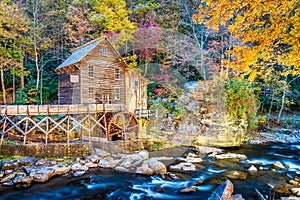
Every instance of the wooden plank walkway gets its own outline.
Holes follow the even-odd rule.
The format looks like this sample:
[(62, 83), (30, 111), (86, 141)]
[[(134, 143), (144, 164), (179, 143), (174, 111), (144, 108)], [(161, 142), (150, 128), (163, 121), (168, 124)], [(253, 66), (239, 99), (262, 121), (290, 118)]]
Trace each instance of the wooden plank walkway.
[(1, 115), (45, 115), (50, 114), (48, 115), (65, 114), (73, 114), (92, 113), (111, 112), (122, 111), (126, 110), (124, 104), (75, 104), (73, 105), (1, 105)]
[(1, 134), (0, 146), (3, 142), (4, 136), (13, 131), (19, 132), (23, 139), (23, 144), (26, 144), (26, 139), (28, 134), (34, 131), (41, 131), (45, 136), (45, 143), (47, 146), (48, 142), (49, 134), (56, 132), (60, 132), (67, 135), (67, 142), (69, 145), (70, 139), (70, 134), (74, 131), (83, 130), (87, 131), (89, 140), (91, 132), (97, 127), (103, 130), (106, 135), (106, 140), (108, 137), (107, 129), (108, 119), (109, 121), (107, 114), (109, 114), (126, 110), (124, 104), (87, 104), (85, 105), (7, 105), (1, 106), (0, 121), (0, 136)]

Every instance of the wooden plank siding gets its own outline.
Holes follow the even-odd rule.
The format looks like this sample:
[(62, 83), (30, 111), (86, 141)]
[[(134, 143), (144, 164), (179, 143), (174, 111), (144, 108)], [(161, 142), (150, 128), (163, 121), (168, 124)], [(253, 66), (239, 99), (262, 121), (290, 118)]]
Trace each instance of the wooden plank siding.
[(146, 110), (147, 108), (147, 80), (138, 74), (132, 71), (128, 70), (126, 70), (126, 78), (125, 80), (126, 86), (125, 85), (126, 90), (126, 99), (127, 101), (125, 105), (126, 105), (126, 109), (131, 112), (134, 113), (136, 109), (142, 109)]
[(81, 93), (80, 86), (81, 86), (79, 81), (79, 83), (71, 83), (70, 80), (70, 75), (79, 75), (80, 77), (80, 71), (77, 69), (79, 68), (74, 68), (74, 70), (69, 75), (67, 72), (61, 73), (63, 74), (58, 74), (58, 100), (59, 104), (80, 104), (80, 97)]
[[(101, 38), (99, 39), (88, 43), (75, 50), (71, 56), (55, 70), (58, 74), (59, 86), (59, 92), (58, 96), (59, 104), (93, 104), (98, 103), (121, 104), (125, 105), (126, 109), (131, 112), (134, 113), (136, 109), (147, 109), (147, 80), (140, 75), (129, 69), (118, 53), (111, 44), (107, 38)], [(70, 79), (70, 75), (79, 75), (79, 83), (71, 83)], [(93, 66), (93, 77), (89, 77), (89, 67)], [(118, 79), (115, 78), (115, 69), (119, 69), (119, 75)], [(116, 88), (118, 88), (119, 94), (117, 100), (115, 94)], [(103, 55), (102, 48), (106, 48), (105, 55)], [(109, 95), (109, 100), (101, 98), (107, 98)]]
[[(96, 47), (82, 60), (80, 68), (81, 70), (81, 103), (95, 103), (97, 99), (93, 98), (89, 98), (89, 88), (94, 88), (94, 95), (104, 95), (109, 94), (110, 102), (114, 104), (126, 104), (125, 85), (125, 67), (123, 63), (119, 61), (119, 57), (110, 46), (106, 40), (105, 40)], [(88, 70), (89, 65), (94, 67), (94, 77), (89, 77)], [(115, 89), (116, 87), (120, 88), (120, 100), (115, 99)], [(115, 68), (118, 68), (120, 76), (119, 80), (115, 80)], [(106, 57), (102, 53), (102, 48), (106, 48)]]

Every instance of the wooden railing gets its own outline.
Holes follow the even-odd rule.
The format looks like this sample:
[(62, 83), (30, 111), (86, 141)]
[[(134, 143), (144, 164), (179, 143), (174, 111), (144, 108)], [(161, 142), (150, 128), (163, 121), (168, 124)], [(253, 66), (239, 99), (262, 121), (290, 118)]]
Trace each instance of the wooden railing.
[(126, 110), (124, 104), (75, 104), (73, 105), (1, 105), (1, 115), (45, 115), (50, 114), (48, 115), (63, 114), (74, 114), (91, 113), (112, 112), (118, 111), (122, 111)]
[(0, 122), (0, 144), (3, 144), (4, 136), (16, 131), (23, 138), (23, 144), (26, 144), (27, 138), (30, 132), (38, 131), (44, 134), (44, 139), (46, 146), (48, 143), (49, 134), (53, 132), (61, 132), (67, 136), (67, 142), (69, 145), (70, 139), (70, 134), (75, 131), (80, 130), (85, 130), (88, 134), (89, 142), (91, 132), (97, 127), (104, 131), (107, 138), (107, 126), (109, 118), (107, 114), (115, 112), (124, 111), (126, 107), (122, 104), (88, 104), (84, 105), (1, 105)]

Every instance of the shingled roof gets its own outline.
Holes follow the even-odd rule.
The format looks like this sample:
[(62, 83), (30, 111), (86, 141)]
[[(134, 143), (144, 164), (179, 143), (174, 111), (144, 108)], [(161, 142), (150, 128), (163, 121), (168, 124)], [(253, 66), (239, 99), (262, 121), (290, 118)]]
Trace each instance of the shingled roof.
[(87, 45), (85, 45), (82, 47), (81, 47), (72, 53), (70, 57), (67, 58), (64, 62), (59, 65), (56, 69), (60, 69), (65, 67), (79, 62), (80, 61), (92, 50), (102, 41), (105, 39), (103, 38), (101, 38)]

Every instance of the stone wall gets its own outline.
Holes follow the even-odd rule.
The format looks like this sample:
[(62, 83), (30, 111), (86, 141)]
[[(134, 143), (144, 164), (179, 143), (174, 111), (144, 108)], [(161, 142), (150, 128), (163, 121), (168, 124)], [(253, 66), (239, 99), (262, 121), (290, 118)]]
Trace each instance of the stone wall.
[[(104, 138), (95, 137), (91, 137), (91, 142), (94, 148), (99, 148), (104, 150), (112, 154), (117, 153), (127, 153), (136, 151), (144, 149), (144, 148), (143, 144), (141, 140), (122, 140), (112, 141), (108, 141)], [(88, 141), (88, 137), (85, 137), (84, 135), (83, 140)]]
[(66, 156), (71, 157), (79, 157), (93, 154), (93, 147), (91, 143), (81, 142), (77, 142), (79, 143), (72, 143), (68, 145), (67, 144), (57, 143), (45, 145), (41, 144), (30, 144), (22, 145), (8, 144), (4, 144), (0, 145), (0, 154), (3, 155), (11, 156), (15, 155), (22, 156), (26, 156), (42, 158), (47, 157), (62, 157)]

